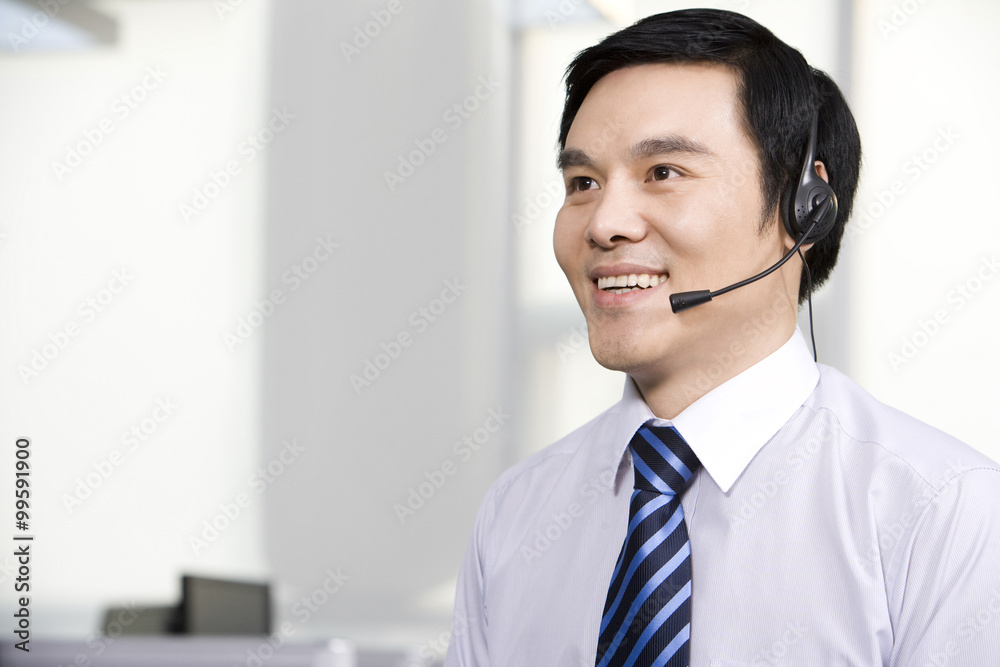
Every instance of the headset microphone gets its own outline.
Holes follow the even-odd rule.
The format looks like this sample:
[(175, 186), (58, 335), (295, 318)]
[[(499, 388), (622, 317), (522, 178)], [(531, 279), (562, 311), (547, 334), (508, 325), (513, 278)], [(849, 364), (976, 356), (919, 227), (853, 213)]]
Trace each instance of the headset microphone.
[(806, 151), (799, 180), (786, 198), (787, 204), (783, 207), (782, 214), (785, 227), (790, 236), (797, 239), (795, 245), (776, 263), (764, 271), (752, 277), (716, 291), (702, 290), (670, 294), (671, 311), (678, 313), (712, 300), (712, 298), (760, 280), (779, 268), (806, 243), (815, 243), (828, 234), (833, 227), (837, 216), (837, 198), (832, 188), (816, 173), (815, 162), (818, 128), (818, 110), (813, 116), (809, 141)]

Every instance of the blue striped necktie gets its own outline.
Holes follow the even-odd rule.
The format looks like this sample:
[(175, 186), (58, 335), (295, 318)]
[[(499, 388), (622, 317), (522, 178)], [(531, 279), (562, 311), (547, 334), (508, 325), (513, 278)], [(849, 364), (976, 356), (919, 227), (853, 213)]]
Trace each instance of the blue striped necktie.
[(693, 479), (700, 464), (694, 453), (673, 427), (657, 427), (646, 424), (640, 428), (630, 442), (635, 475), (627, 533), (612, 576), (602, 617), (596, 661), (597, 667), (688, 667), (691, 608), (691, 584), (690, 543), (679, 496)]

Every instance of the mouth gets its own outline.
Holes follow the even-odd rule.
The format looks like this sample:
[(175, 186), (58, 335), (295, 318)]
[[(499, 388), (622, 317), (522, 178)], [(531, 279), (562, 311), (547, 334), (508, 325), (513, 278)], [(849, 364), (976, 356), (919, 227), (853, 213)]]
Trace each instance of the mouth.
[(597, 278), (595, 282), (599, 290), (609, 293), (622, 294), (633, 291), (650, 289), (658, 286), (667, 280), (667, 274), (633, 274), (614, 275)]

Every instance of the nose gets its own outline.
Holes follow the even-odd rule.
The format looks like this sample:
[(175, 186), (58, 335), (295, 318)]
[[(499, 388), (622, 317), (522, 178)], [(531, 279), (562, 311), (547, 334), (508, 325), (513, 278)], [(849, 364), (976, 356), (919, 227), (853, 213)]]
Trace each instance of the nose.
[(626, 184), (616, 184), (608, 182), (602, 192), (601, 196), (589, 219), (584, 238), (590, 246), (608, 249), (628, 243), (640, 242), (647, 232), (647, 226), (639, 212), (636, 197), (631, 194)]

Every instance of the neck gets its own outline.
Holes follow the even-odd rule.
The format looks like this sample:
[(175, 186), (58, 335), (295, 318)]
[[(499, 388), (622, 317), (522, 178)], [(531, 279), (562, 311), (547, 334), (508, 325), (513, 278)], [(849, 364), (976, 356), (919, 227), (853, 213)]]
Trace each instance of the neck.
[(767, 357), (788, 341), (794, 331), (796, 321), (792, 320), (782, 326), (771, 328), (752, 337), (737, 331), (712, 341), (702, 349), (693, 352), (683, 362), (666, 371), (662, 369), (644, 370), (630, 374), (648, 406), (656, 416), (665, 419), (673, 419), (698, 399)]

